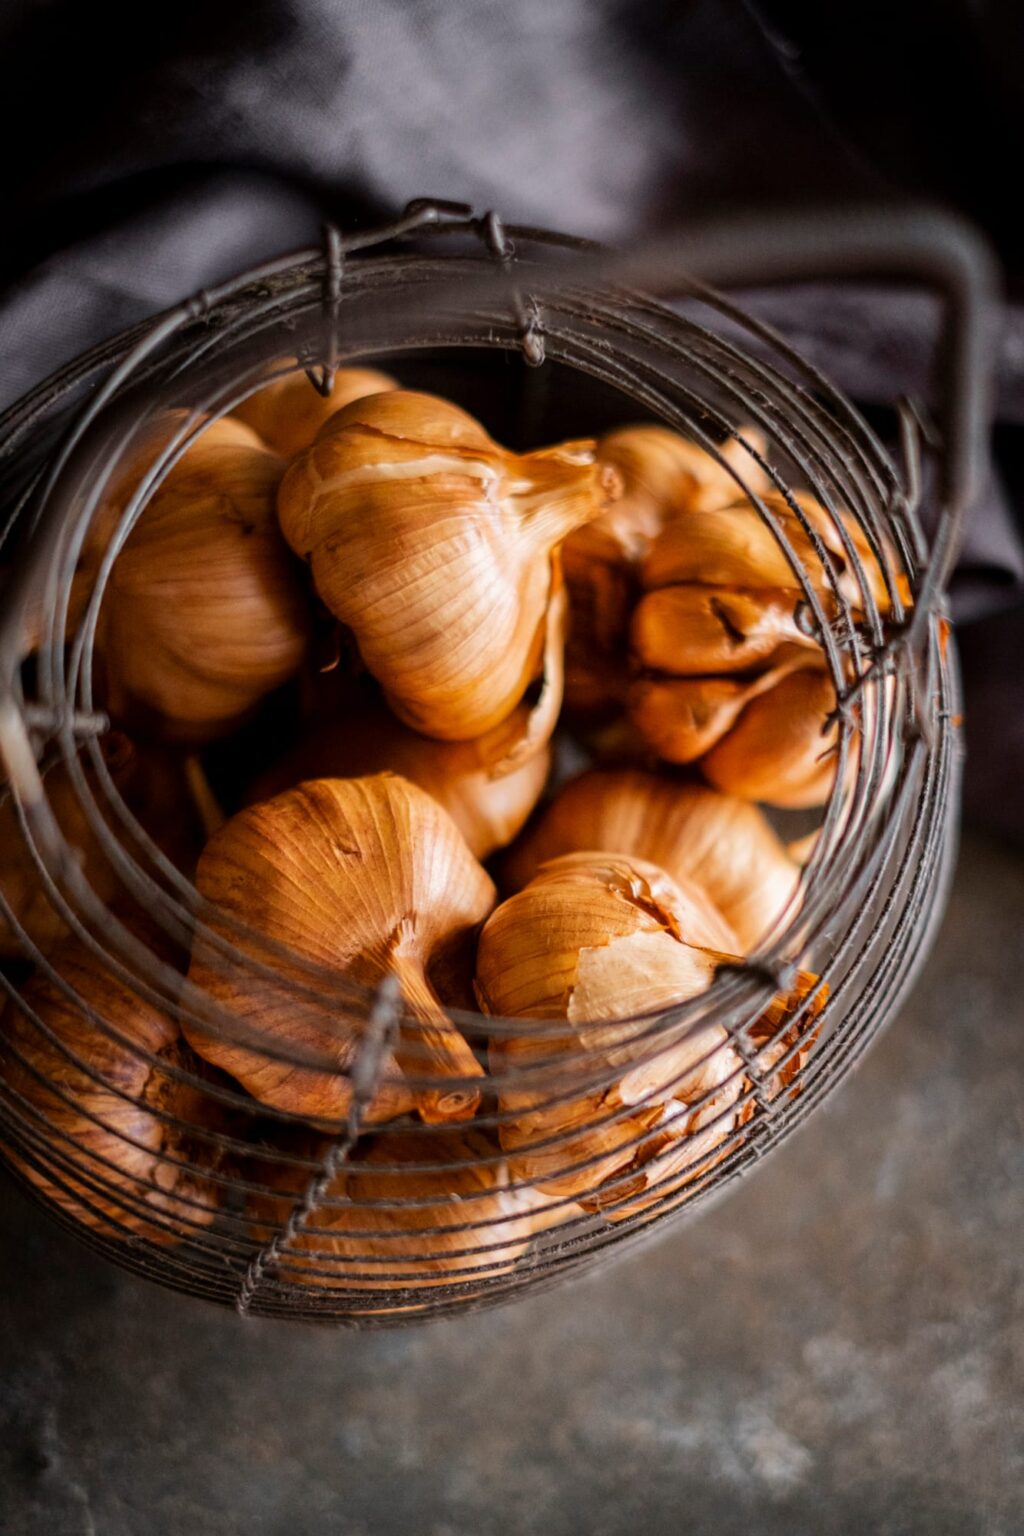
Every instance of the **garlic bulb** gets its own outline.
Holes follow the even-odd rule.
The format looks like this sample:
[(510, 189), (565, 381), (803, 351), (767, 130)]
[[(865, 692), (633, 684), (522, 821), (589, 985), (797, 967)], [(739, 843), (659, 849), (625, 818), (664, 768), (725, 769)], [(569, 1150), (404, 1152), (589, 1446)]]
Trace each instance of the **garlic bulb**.
[(15, 1109), (33, 1136), (33, 1161), (27, 1161), (12, 1147), (12, 1159), (34, 1186), (77, 1222), (106, 1235), (124, 1239), (137, 1235), (159, 1244), (172, 1244), (209, 1225), (217, 1209), (217, 1189), (195, 1160), (213, 1161), (200, 1133), (193, 1146), (174, 1120), (204, 1128), (210, 1109), (199, 1087), (171, 1074), (168, 1069), (190, 1069), (190, 1056), (172, 1019), (129, 989), (83, 947), (70, 943), (53, 961), (63, 986), (38, 973), (27, 982), (21, 995), (26, 1012), (12, 999), (0, 1021), (0, 1073), (10, 1090), (28, 1103)]
[[(68, 595), (65, 630), (68, 635), (75, 630), (87, 607), (103, 557), (131, 498), (156, 459), (192, 414), (182, 409), (164, 411), (143, 424), (136, 432), (115, 466), (86, 532)], [(260, 437), (244, 424), (229, 417), (222, 417), (203, 426), (201, 435), (182, 457), (182, 464), (200, 443), (206, 447), (223, 446), (263, 447)], [(22, 636), (22, 655), (27, 656), (39, 649), (46, 627), (45, 593), (41, 588), (28, 606)]]
[(682, 783), (638, 769), (588, 771), (564, 786), (506, 858), (501, 871), (511, 890), (526, 886), (541, 865), (564, 854), (590, 849), (644, 859), (660, 866), (673, 880), (698, 886), (729, 924), (743, 953), (753, 952), (795, 898), (799, 870), (760, 810), (749, 802), (699, 785)]
[(509, 717), (536, 675), (544, 647), (547, 609), (556, 584), (550, 557), (567, 534), (599, 513), (618, 486), (613, 472), (597, 467), (593, 442), (570, 443), (517, 456), (499, 447), (472, 417), (444, 400), (403, 390), (356, 400), (333, 420), (329, 431), (291, 465), (282, 482), (278, 504), (282, 529), (293, 550), (311, 561), (314, 583), (327, 608), (352, 629), (367, 669), (382, 683), (393, 710), (408, 724), (426, 734), (453, 741), (479, 737)]
[[(396, 388), (396, 381), (389, 375), (370, 368), (348, 367), (338, 369), (330, 395), (322, 396), (301, 369), (266, 384), (234, 409), (234, 416), (254, 430), (271, 449), (289, 459), (308, 447), (328, 420), (352, 401)], [(295, 363), (295, 358), (285, 358), (268, 365), (268, 373)]]
[(616, 468), (623, 480), (622, 514), (616, 525), (636, 538), (639, 546), (653, 538), (674, 515), (729, 505), (747, 490), (760, 494), (768, 489), (770, 482), (754, 454), (763, 457), (767, 447), (762, 432), (746, 424), (720, 446), (721, 462), (700, 445), (673, 430), (657, 424), (642, 424), (615, 429), (599, 440), (599, 457)]
[[(398, 977), (408, 1020), (385, 1062), (368, 1118), (379, 1122), (415, 1109), (430, 1122), (467, 1119), (477, 1108), (482, 1070), (468, 1044), (446, 1015), (432, 977), (463, 962), (468, 970), (475, 930), (493, 907), (495, 890), (445, 811), (423, 790), (392, 773), (354, 779), (313, 781), (236, 814), (210, 841), (198, 864), (196, 887), (212, 908), (210, 926), (238, 947), (237, 957), (196, 939), (188, 979), (245, 1029), (214, 1032), (196, 1018), (183, 1021), (186, 1034), (198, 1053), (240, 1080), (256, 1099), (315, 1121), (344, 1118), (353, 1099), (350, 1071), (366, 1025), (367, 1006), (348, 983), (371, 987), (390, 974)], [(334, 1067), (298, 1064), (260, 1049), (256, 1034), (286, 1057), (289, 1047), (332, 1059)], [(218, 911), (246, 925), (241, 935), (216, 919)], [(288, 948), (290, 959), (267, 950), (266, 939)], [(333, 987), (308, 967), (333, 973), (339, 985)], [(272, 969), (268, 977), (254, 968), (253, 960)]]
[[(397, 1131), (378, 1134), (341, 1167), (310, 1216), (282, 1248), (276, 1272), (285, 1283), (364, 1291), (397, 1291), (475, 1282), (511, 1270), (544, 1220), (548, 1199), (531, 1187), (512, 1189), (508, 1167), (496, 1143), (482, 1132), (468, 1127), (429, 1136)], [(246, 1176), (275, 1192), (252, 1197), (253, 1235), (261, 1245), (276, 1236), (315, 1175), (309, 1170), (264, 1162)], [(306, 1151), (318, 1160), (328, 1148), (315, 1145)]]
[(475, 858), (483, 859), (512, 841), (531, 813), (546, 783), (552, 755), (546, 742), (521, 765), (504, 774), (489, 765), (489, 741), (486, 737), (474, 742), (443, 742), (422, 736), (397, 721), (385, 708), (380, 709), (330, 721), (279, 760), (257, 781), (247, 798), (250, 804), (268, 798), (299, 783), (314, 778), (345, 778), (391, 770), (428, 792), (451, 816)]
[[(713, 1102), (714, 1137), (721, 1143), (733, 1128), (730, 1106), (742, 1091), (742, 1064), (721, 1026), (707, 1024), (683, 1037), (664, 1032), (650, 1016), (699, 994), (712, 983), (718, 963), (736, 953), (737, 941), (725, 921), (697, 889), (676, 883), (654, 864), (613, 854), (582, 852), (550, 860), (524, 889), (499, 906), (482, 929), (477, 958), (477, 994), (485, 1013), (530, 1024), (520, 1033), (493, 1032), (489, 1051), (502, 1117), (499, 1131), (514, 1177), (532, 1180), (551, 1194), (582, 1197), (601, 1206), (645, 1189), (651, 1137), (660, 1145), (707, 1128), (707, 1111)], [(565, 1021), (565, 1031), (539, 1026), (550, 1020)]]
[(293, 570), (276, 528), (274, 501), (284, 462), (271, 452), (242, 445), (209, 445), (201, 439), (169, 474), (142, 513), (113, 568), (100, 617), (99, 643), (106, 669), (110, 704), (116, 714), (154, 715), (164, 735), (200, 740), (218, 735), (247, 714), (265, 694), (285, 682), (299, 666), (308, 640), (306, 606), (297, 569)]
[(820, 806), (829, 796), (836, 778), (838, 726), (826, 723), (837, 702), (830, 676), (819, 670), (799, 670), (783, 678), (772, 689), (751, 699), (727, 734), (723, 735), (702, 760), (702, 771), (711, 784), (727, 793), (764, 801), (783, 808), (799, 809)]
[[(625, 661), (630, 613), (639, 596), (639, 567), (665, 523), (696, 510), (730, 503), (742, 492), (737, 479), (702, 448), (672, 430), (656, 425), (640, 425), (609, 432), (598, 443), (599, 458), (622, 475), (623, 496), (610, 510), (569, 536), (563, 547), (564, 570), (571, 599), (571, 618), (566, 660), (566, 700), (572, 710), (587, 714), (623, 703), (627, 680)], [(738, 437), (731, 438), (722, 446), (722, 455), (751, 490), (765, 489), (768, 479)], [(740, 429), (744, 439), (762, 455), (765, 447), (762, 435), (749, 427)]]
[[(116, 791), (128, 809), (171, 862), (184, 873), (190, 874), (202, 844), (200, 819), (180, 765), (159, 747), (134, 744), (119, 731), (110, 731), (100, 742), (105, 764)], [(32, 854), (25, 841), (9, 792), (0, 784), (0, 894), (32, 944), (46, 954), (67, 928), (49, 899)], [(91, 824), (64, 763), (56, 763), (45, 775), (44, 782), (52, 813), (97, 898), (126, 917), (126, 897), (122, 883)], [(0, 956), (13, 957), (24, 954), (21, 940), (0, 910)], [(103, 814), (112, 835), (134, 853), (134, 844), (111, 811)], [(103, 793), (90, 763), (83, 766), (88, 790), (103, 807)]]

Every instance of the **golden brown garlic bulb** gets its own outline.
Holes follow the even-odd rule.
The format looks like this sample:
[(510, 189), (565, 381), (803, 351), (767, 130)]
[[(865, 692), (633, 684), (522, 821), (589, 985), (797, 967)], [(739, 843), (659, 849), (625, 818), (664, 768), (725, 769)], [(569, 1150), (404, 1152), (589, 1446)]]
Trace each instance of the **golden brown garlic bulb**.
[[(116, 791), (127, 808), (170, 861), (184, 873), (190, 875), (202, 844), (201, 822), (180, 764), (158, 746), (132, 743), (122, 732), (110, 731), (101, 744), (105, 765)], [(62, 918), (49, 899), (22, 831), (7, 786), (0, 785), (0, 893), (31, 942), (45, 954), (67, 930)], [(43, 778), (51, 810), (84, 875), (99, 900), (126, 913), (124, 887), (89, 820), (70, 775), (63, 763), (56, 763)], [(14, 957), (23, 953), (21, 942), (8, 922), (0, 914), (0, 956)], [(137, 849), (111, 810), (105, 810), (102, 815), (112, 834), (136, 857)], [(92, 764), (82, 765), (88, 790), (102, 809), (106, 802)]]
[[(397, 1291), (480, 1281), (510, 1271), (538, 1229), (548, 1224), (543, 1213), (551, 1203), (542, 1193), (528, 1187), (514, 1189), (499, 1146), (487, 1134), (469, 1127), (429, 1136), (397, 1131), (375, 1135), (337, 1174), (307, 1220), (283, 1246), (275, 1273), (286, 1283), (362, 1291)], [(315, 1172), (265, 1162), (245, 1175), (268, 1188), (285, 1192), (252, 1197), (253, 1235), (263, 1245), (276, 1236), (315, 1176)], [(314, 1159), (326, 1153), (326, 1145), (309, 1148)]]
[[(270, 448), (289, 459), (308, 447), (328, 420), (352, 401), (399, 387), (389, 374), (370, 368), (348, 367), (338, 369), (330, 395), (321, 396), (302, 368), (265, 385), (234, 409), (234, 416), (254, 430)], [(293, 364), (295, 360), (289, 357), (269, 365), (268, 372)]]
[(520, 889), (532, 879), (541, 865), (564, 854), (590, 849), (644, 859), (661, 866), (672, 879), (698, 886), (731, 926), (743, 954), (755, 950), (796, 896), (799, 870), (761, 811), (749, 802), (699, 785), (682, 783), (639, 769), (588, 771), (564, 786), (505, 859), (501, 871), (509, 889)]
[[(704, 449), (670, 429), (656, 425), (640, 425), (611, 431), (598, 441), (598, 457), (622, 476), (623, 496), (609, 511), (568, 537), (563, 547), (563, 563), (571, 600), (570, 629), (566, 660), (566, 701), (578, 713), (589, 714), (623, 703), (628, 679), (626, 657), (630, 613), (640, 595), (639, 568), (652, 543), (667, 522), (696, 510), (727, 504), (741, 494), (741, 481), (754, 490), (764, 490), (768, 480), (739, 438), (730, 438), (722, 447), (722, 457), (737, 471), (740, 481)], [(750, 427), (741, 429), (742, 438), (763, 454), (763, 436)]]
[(552, 556), (567, 534), (600, 513), (617, 484), (615, 473), (596, 464), (594, 442), (576, 442), (516, 456), (498, 446), (472, 417), (449, 402), (404, 390), (358, 400), (337, 416), (315, 444), (289, 467), (279, 494), (280, 524), (292, 549), (311, 561), (314, 583), (327, 607), (352, 630), (367, 668), (380, 681), (395, 712), (411, 727), (444, 740), (468, 740), (482, 735), (511, 715), (538, 672), (544, 650), (547, 610), (557, 585)]
[[(66, 635), (73, 632), (84, 614), (104, 555), (131, 498), (159, 455), (192, 414), (182, 409), (162, 411), (139, 428), (117, 464), (87, 529), (68, 595), (65, 628)], [(263, 447), (260, 438), (242, 422), (224, 417), (203, 426), (201, 436), (194, 445)], [(37, 650), (48, 630), (45, 593), (41, 587), (35, 594), (26, 614), (22, 638), (22, 653), (26, 656)], [(183, 456), (183, 460), (192, 452), (191, 448)]]
[[(468, 1044), (448, 1018), (432, 978), (463, 964), (469, 970), (475, 931), (494, 905), (495, 887), (471, 854), (450, 817), (427, 792), (392, 773), (354, 779), (313, 781), (240, 812), (211, 839), (198, 865), (196, 888), (214, 910), (206, 920), (242, 952), (235, 959), (196, 939), (188, 979), (244, 1028), (215, 1033), (198, 1020), (185, 1020), (185, 1032), (198, 1053), (240, 1080), (256, 1099), (315, 1121), (346, 1117), (352, 1100), (351, 1069), (366, 1028), (367, 1004), (349, 984), (372, 988), (388, 975), (397, 976), (408, 1021), (384, 1061), (367, 1119), (380, 1122), (415, 1109), (427, 1121), (463, 1120), (475, 1113), (482, 1070)], [(290, 1048), (332, 1060), (334, 1067), (279, 1059), (259, 1047), (262, 1040), (286, 1056)], [(217, 921), (217, 910), (247, 927), (242, 935)], [(268, 950), (265, 940), (288, 948), (285, 957)], [(272, 968), (263, 975), (252, 962)]]
[[(702, 1132), (683, 1159), (695, 1177), (712, 1148), (729, 1136), (734, 1120), (730, 1107), (742, 1092), (742, 1064), (721, 1027), (707, 1024), (683, 1036), (662, 1030), (651, 1016), (706, 991), (721, 961), (735, 954), (738, 943), (724, 920), (696, 887), (680, 885), (651, 863), (610, 853), (580, 852), (548, 861), (524, 889), (499, 906), (485, 925), (478, 945), (476, 986), (482, 1009), (495, 1017), (524, 1020), (523, 1033), (493, 1032), (489, 1051), (503, 1118), (498, 1129), (515, 1178), (535, 1180), (545, 1190), (599, 1208), (643, 1191), (649, 1181), (644, 1165), (670, 1142)], [(565, 1021), (566, 1029), (552, 1032), (544, 1021)]]
[[(0, 1020), (0, 1073), (8, 1089), (28, 1102), (12, 1105), (32, 1144), (32, 1162), (11, 1147), (13, 1161), (40, 1192), (78, 1222), (101, 1233), (125, 1239), (138, 1234), (157, 1244), (173, 1244), (207, 1227), (217, 1211), (217, 1188), (203, 1170), (214, 1162), (203, 1129), (213, 1129), (210, 1104), (199, 1085), (171, 1074), (177, 1069), (192, 1071), (193, 1061), (172, 1018), (129, 989), (83, 947), (69, 943), (54, 959), (55, 968), (69, 993), (41, 973), (29, 979), (21, 999), (42, 1026), (12, 1000)], [(198, 1130), (194, 1141), (172, 1121), (176, 1119)]]
[(520, 766), (502, 774), (489, 764), (488, 738), (473, 742), (444, 743), (412, 731), (383, 708), (334, 720), (298, 744), (257, 781), (247, 798), (250, 804), (268, 798), (303, 781), (318, 778), (345, 778), (391, 770), (428, 792), (451, 816), (474, 856), (481, 860), (510, 843), (526, 822), (546, 783), (552, 755), (546, 742)]
[(99, 640), (113, 712), (152, 718), (166, 736), (202, 741), (222, 733), (250, 711), (264, 695), (288, 680), (300, 665), (307, 643), (307, 607), (298, 570), (294, 568), (276, 527), (275, 498), (284, 464), (278, 456), (260, 448), (200, 440), (168, 475), (144, 510), (114, 565), (101, 612)]

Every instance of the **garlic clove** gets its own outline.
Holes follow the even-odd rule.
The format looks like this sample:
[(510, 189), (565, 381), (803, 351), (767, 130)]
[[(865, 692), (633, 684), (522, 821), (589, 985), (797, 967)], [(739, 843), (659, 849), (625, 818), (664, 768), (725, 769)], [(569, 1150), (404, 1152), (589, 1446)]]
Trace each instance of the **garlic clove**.
[[(509, 1272), (526, 1250), (535, 1232), (550, 1224), (548, 1196), (530, 1187), (514, 1187), (500, 1148), (485, 1132), (468, 1128), (427, 1136), (397, 1131), (377, 1135), (337, 1172), (301, 1227), (282, 1244), (277, 1260), (277, 1275), (286, 1283), (364, 1292), (391, 1292), (476, 1283)], [(250, 1199), (255, 1240), (264, 1245), (280, 1234), (291, 1212), (305, 1194), (314, 1173), (265, 1160), (252, 1170), (251, 1178), (267, 1191)], [(326, 1144), (307, 1149), (313, 1159), (326, 1154)]]
[(836, 778), (838, 726), (826, 724), (836, 702), (832, 680), (824, 671), (807, 669), (786, 675), (768, 691), (752, 696), (731, 728), (702, 759), (701, 769), (710, 783), (724, 792), (783, 808), (798, 809), (820, 806), (827, 800)]
[(700, 785), (683, 783), (639, 769), (591, 770), (566, 784), (502, 862), (505, 887), (514, 891), (526, 886), (543, 863), (564, 854), (592, 848), (655, 862), (678, 884), (690, 883), (700, 888), (729, 924), (743, 953), (753, 952), (795, 900), (799, 869), (760, 810), (748, 801)]
[(742, 672), (770, 659), (783, 644), (817, 650), (817, 642), (807, 637), (797, 624), (796, 613), (800, 598), (791, 592), (767, 590), (756, 591), (691, 584), (665, 587), (646, 593), (633, 611), (630, 634), (632, 650), (640, 666), (680, 676)]
[[(352, 1102), (351, 1069), (366, 1026), (366, 1001), (351, 986), (373, 987), (389, 974), (398, 975), (408, 1016), (392, 1052), (386, 1053), (366, 1119), (379, 1122), (416, 1108), (425, 1121), (466, 1119), (477, 1107), (482, 1070), (470, 1047), (449, 1019), (430, 979), (431, 966), (468, 942), (495, 902), (493, 884), (470, 853), (452, 820), (427, 792), (391, 773), (353, 779), (312, 781), (239, 813), (210, 841), (195, 877), (200, 894), (210, 905), (209, 924), (238, 948), (227, 956), (197, 937), (188, 979), (227, 1015), (225, 1029), (215, 1032), (196, 1017), (185, 1021), (186, 1034), (198, 1052), (239, 1079), (255, 1098), (313, 1121), (344, 1119)], [(259, 1048), (258, 1036), (287, 1056), (289, 1048), (333, 1059), (335, 1067), (300, 1064)], [(218, 920), (219, 912), (246, 925), (240, 935)], [(288, 958), (268, 951), (267, 941), (288, 947)], [(271, 978), (260, 974), (253, 961), (272, 967)], [(231, 1032), (232, 1016), (243, 1028)]]
[(352, 630), (367, 668), (382, 684), (394, 711), (413, 728), (444, 740), (470, 740), (501, 724), (519, 703), (537, 670), (544, 616), (555, 586), (549, 556), (567, 534), (599, 513), (618, 485), (610, 471), (598, 468), (592, 443), (571, 443), (518, 456), (500, 448), (466, 412), (431, 396), (398, 390), (353, 403), (286, 473), (279, 495), (280, 524), (292, 549), (311, 562), (315, 586), (329, 609)]
[(200, 441), (169, 474), (143, 511), (113, 568), (100, 616), (99, 645), (106, 671), (110, 707), (117, 716), (147, 718), (169, 737), (200, 741), (223, 733), (296, 672), (307, 646), (308, 616), (297, 570), (292, 570), (275, 524), (274, 501), (284, 462), (266, 450)]
[[(218, 1203), (217, 1186), (205, 1176), (203, 1162), (212, 1170), (214, 1160), (202, 1131), (217, 1128), (209, 1123), (210, 1106), (198, 1085), (172, 1074), (193, 1065), (174, 1020), (116, 979), (84, 946), (68, 942), (53, 959), (61, 984), (40, 973), (29, 979), (21, 993), (22, 1008), (12, 998), (0, 1022), (0, 1075), (20, 1100), (17, 1117), (31, 1130), (33, 1161), (23, 1159), (15, 1145), (8, 1149), (14, 1163), (43, 1195), (80, 1224), (121, 1240), (140, 1237), (164, 1246), (198, 1234), (214, 1219)], [(196, 1127), (194, 1145), (174, 1121)]]
[[(569, 535), (563, 547), (563, 564), (572, 601), (566, 665), (566, 699), (576, 713), (594, 714), (623, 703), (628, 678), (623, 662), (631, 611), (638, 595), (638, 567), (666, 522), (697, 509), (733, 502), (743, 489), (732, 474), (703, 449), (667, 428), (644, 424), (608, 433), (598, 442), (598, 457), (622, 476), (623, 495), (606, 513)], [(752, 488), (763, 488), (765, 478), (745, 447), (734, 437), (721, 450)], [(752, 445), (763, 454), (763, 438), (751, 429), (743, 429)]]
[[(337, 370), (329, 396), (322, 396), (301, 369), (264, 385), (234, 409), (233, 416), (255, 431), (271, 449), (289, 459), (309, 447), (323, 427), (345, 406), (358, 399), (397, 388), (397, 382), (388, 374), (370, 368), (344, 367)], [(268, 365), (267, 372), (274, 372), (295, 362), (295, 358), (281, 358)]]
[(665, 761), (682, 765), (698, 761), (732, 730), (744, 710), (761, 695), (772, 691), (791, 673), (816, 662), (815, 654), (795, 647), (780, 647), (769, 667), (751, 676), (739, 677), (726, 676), (678, 677), (664, 675), (640, 676), (631, 684), (627, 698), (629, 717), (650, 749)]

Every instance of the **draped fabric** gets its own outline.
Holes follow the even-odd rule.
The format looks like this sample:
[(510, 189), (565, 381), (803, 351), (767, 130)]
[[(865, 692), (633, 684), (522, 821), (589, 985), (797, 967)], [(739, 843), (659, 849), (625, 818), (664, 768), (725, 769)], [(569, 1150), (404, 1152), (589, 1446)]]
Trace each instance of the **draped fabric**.
[[(371, 222), (419, 194), (458, 199), (506, 217), (622, 242), (734, 206), (812, 205), (847, 196), (937, 195), (966, 210), (994, 239), (1014, 279), (1021, 263), (1017, 220), (1006, 217), (997, 160), (1022, 158), (1021, 108), (1001, 6), (892, 0), (885, 8), (807, 5), (801, 0), (651, 0), (180, 0), (172, 9), (76, 0), (8, 0), (0, 12), (0, 127), (5, 150), (6, 235), (0, 251), (0, 409), (89, 344), (265, 256), (317, 240), (321, 221)], [(1024, 769), (1024, 748), (1008, 722), (1024, 714), (1020, 652), (1024, 574), (1019, 508), (1024, 479), (1024, 308), (1011, 305), (1001, 337), (996, 454), (972, 522), (954, 590), (954, 611), (965, 620), (998, 613), (997, 631), (968, 635), (964, 651), (986, 741), (1002, 743), (1011, 785)], [(885, 407), (903, 390), (924, 388), (934, 335), (935, 307), (914, 293), (807, 285), (745, 296), (864, 405)], [(998, 763), (988, 762), (984, 805), (991, 814)]]

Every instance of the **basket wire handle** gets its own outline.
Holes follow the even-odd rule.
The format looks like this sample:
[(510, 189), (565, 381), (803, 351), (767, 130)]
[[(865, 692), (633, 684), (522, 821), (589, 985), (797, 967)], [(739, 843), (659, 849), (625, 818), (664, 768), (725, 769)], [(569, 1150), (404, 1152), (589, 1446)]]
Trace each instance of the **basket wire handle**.
[(938, 292), (945, 305), (938, 350), (942, 387), (938, 413), (943, 449), (939, 466), (940, 517), (906, 639), (915, 640), (949, 581), (961, 545), (966, 518), (985, 472), (992, 401), (1000, 285), (998, 268), (990, 246), (972, 224), (951, 213), (925, 205), (902, 207), (873, 204), (789, 213), (749, 214), (701, 223), (690, 231), (655, 240), (605, 267), (605, 277), (666, 296), (696, 277), (723, 286), (837, 278), (885, 277), (915, 280)]

